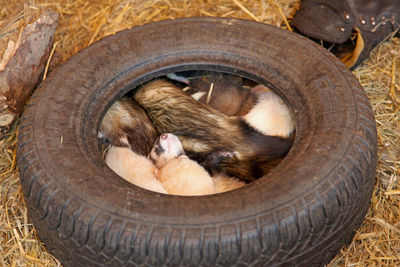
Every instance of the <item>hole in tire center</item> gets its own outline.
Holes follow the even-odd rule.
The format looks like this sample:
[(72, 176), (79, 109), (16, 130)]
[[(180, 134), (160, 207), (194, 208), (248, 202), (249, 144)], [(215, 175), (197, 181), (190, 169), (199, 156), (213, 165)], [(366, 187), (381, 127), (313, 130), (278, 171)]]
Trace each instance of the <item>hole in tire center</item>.
[(203, 195), (219, 193), (239, 188), (266, 174), (279, 164), (290, 149), (294, 139), (294, 120), (290, 108), (279, 96), (266, 86), (244, 77), (223, 72), (200, 70), (188, 70), (190, 71), (172, 72), (149, 81), (135, 88), (113, 103), (104, 116), (98, 134), (106, 164), (117, 174), (129, 182), (148, 190), (176, 195)]

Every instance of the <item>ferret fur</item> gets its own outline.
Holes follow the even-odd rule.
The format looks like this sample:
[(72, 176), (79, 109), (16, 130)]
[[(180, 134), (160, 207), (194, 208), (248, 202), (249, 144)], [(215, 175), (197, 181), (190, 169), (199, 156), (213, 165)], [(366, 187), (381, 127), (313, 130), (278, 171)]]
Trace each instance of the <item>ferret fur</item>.
[(163, 133), (156, 141), (150, 154), (150, 157), (153, 161), (158, 169), (158, 178), (163, 186), (169, 194), (178, 195), (184, 195), (189, 196), (211, 194), (216, 193), (213, 181), (205, 169), (185, 155), (182, 144), (176, 135), (168, 133)]
[(98, 137), (107, 139), (112, 145), (117, 146), (128, 147), (140, 155), (148, 155), (158, 135), (156, 130), (145, 111), (132, 99), (123, 98), (113, 103), (105, 115), (101, 123)]
[[(222, 112), (227, 115), (232, 115), (241, 116), (246, 122), (257, 130), (266, 135), (275, 136), (279, 136), (285, 138), (289, 138), (294, 130), (294, 123), (291, 112), (288, 107), (281, 98), (264, 85), (259, 85), (255, 86), (250, 90), (241, 87), (240, 81), (235, 76), (226, 74), (204, 78), (196, 79), (190, 82), (190, 88), (187, 92), (195, 99), (208, 104), (212, 107)], [(206, 101), (208, 94), (211, 96), (209, 102)]]
[(221, 174), (217, 174), (212, 177), (209, 174), (203, 167), (196, 162), (190, 159), (186, 155), (182, 155), (177, 158), (171, 160), (159, 170), (159, 179), (163, 186), (169, 194), (180, 195), (205, 195), (225, 192), (239, 188), (247, 184), (240, 180)]
[(105, 162), (115, 173), (129, 182), (143, 188), (153, 191), (166, 194), (167, 190), (165, 189), (157, 178), (155, 174), (155, 166), (149, 158), (137, 154), (127, 147), (110, 146), (106, 154)]
[(238, 179), (231, 177), (228, 176), (224, 174), (217, 174), (212, 177), (214, 182), (215, 190), (218, 193), (226, 192), (232, 190), (237, 189), (246, 185), (246, 183)]
[(190, 159), (185, 155), (182, 155), (167, 162), (164, 166), (159, 169), (159, 180), (169, 194), (189, 196), (213, 194), (216, 193), (215, 186), (213, 180), (204, 168), (194, 161)]
[(209, 174), (201, 165), (184, 155), (184, 151), (181, 143), (177, 136), (169, 133), (163, 133), (156, 142), (151, 152), (150, 156), (158, 168), (158, 177), (163, 186), (169, 194), (189, 196), (219, 193), (235, 189), (245, 185), (244, 182), (219, 174), (213, 179)]
[(271, 91), (266, 91), (259, 94), (256, 104), (254, 106), (243, 118), (249, 125), (253, 127), (257, 130), (266, 135), (275, 136), (279, 136), (283, 138), (289, 138), (294, 130), (294, 122), (292, 118), (292, 115), (288, 107), (278, 95)]
[(236, 177), (246, 181), (252, 181), (261, 176), (254, 167), (258, 161), (266, 161), (285, 157), (292, 144), (292, 140), (276, 136), (267, 136), (257, 131), (241, 118), (230, 117), (211, 107), (194, 99), (173, 84), (158, 78), (138, 88), (134, 96), (135, 100), (144, 108), (153, 122), (158, 132), (169, 132), (178, 136), (182, 143), (184, 149), (189, 157), (197, 161), (208, 170), (214, 173), (226, 173), (230, 176)]
[(209, 105), (214, 108), (229, 116), (241, 116), (247, 113), (256, 102), (256, 95), (246, 88), (243, 87), (243, 79), (240, 77), (235, 75), (216, 73), (216, 74), (203, 77), (190, 79), (190, 87), (186, 92), (197, 100)]

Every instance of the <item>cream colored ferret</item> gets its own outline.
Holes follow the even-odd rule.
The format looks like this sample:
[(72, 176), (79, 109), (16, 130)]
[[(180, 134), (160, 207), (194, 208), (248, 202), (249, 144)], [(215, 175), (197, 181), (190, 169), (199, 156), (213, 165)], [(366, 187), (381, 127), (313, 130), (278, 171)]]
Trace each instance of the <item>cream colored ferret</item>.
[(253, 87), (252, 92), (258, 95), (257, 102), (253, 107), (243, 118), (246, 122), (257, 130), (266, 135), (275, 136), (279, 136), (287, 139), (292, 133), (294, 129), (294, 121), (291, 113), (288, 107), (279, 96), (263, 85)]
[(178, 137), (170, 133), (163, 133), (157, 140), (150, 154), (150, 156), (158, 169), (158, 179), (169, 194), (189, 196), (198, 195), (204, 195), (224, 192), (238, 188), (245, 185), (245, 183), (236, 179), (220, 175), (212, 178), (205, 169), (196, 162), (188, 158), (185, 154), (181, 143)]
[(108, 150), (106, 156), (105, 161), (108, 166), (117, 174), (129, 182), (145, 189), (161, 193), (167, 193), (166, 189), (162, 185), (155, 175), (155, 166), (149, 158), (142, 156), (134, 152), (128, 147), (123, 147), (111, 146)]

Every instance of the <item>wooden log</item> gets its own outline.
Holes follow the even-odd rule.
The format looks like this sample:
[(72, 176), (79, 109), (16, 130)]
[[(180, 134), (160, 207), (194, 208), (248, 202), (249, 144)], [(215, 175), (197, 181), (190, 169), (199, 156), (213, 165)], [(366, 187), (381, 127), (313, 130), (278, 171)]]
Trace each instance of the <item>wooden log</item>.
[[(51, 10), (45, 10), (38, 16), (35, 14), (20, 14), (16, 17), (10, 19), (6, 22), (0, 23), (0, 35), (1, 43), (0, 52), (4, 51), (0, 59), (0, 139), (4, 137), (11, 125), (23, 110), (26, 103), (31, 95), (33, 90), (38, 83), (44, 70), (52, 47), (53, 37), (58, 21), (58, 14)], [(34, 17), (27, 17), (25, 16), (36, 16)]]

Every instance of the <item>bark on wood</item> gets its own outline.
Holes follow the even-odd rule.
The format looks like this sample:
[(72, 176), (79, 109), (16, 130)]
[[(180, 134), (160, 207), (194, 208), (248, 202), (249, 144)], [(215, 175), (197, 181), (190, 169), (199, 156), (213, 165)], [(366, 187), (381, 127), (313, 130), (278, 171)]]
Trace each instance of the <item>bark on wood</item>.
[[(58, 21), (58, 14), (50, 10), (46, 10), (36, 19), (33, 22), (26, 25), (21, 25), (18, 30), (13, 31), (14, 38), (8, 38), (5, 49), (0, 49), (5, 51), (0, 59), (0, 138), (4, 137), (13, 122), (22, 111), (34, 88), (38, 84), (50, 53), (55, 29)], [(9, 27), (8, 24), (3, 27)]]

